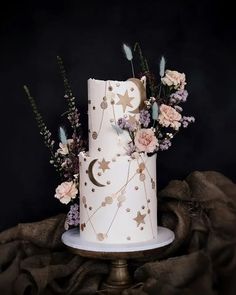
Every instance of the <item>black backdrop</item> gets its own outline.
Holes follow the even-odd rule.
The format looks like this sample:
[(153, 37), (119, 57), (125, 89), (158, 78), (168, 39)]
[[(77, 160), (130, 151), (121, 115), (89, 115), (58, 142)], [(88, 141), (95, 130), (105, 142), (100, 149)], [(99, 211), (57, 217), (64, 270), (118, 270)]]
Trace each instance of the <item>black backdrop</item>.
[(187, 88), (190, 94), (184, 110), (196, 117), (196, 123), (179, 134), (170, 150), (158, 154), (158, 172), (159, 190), (172, 179), (182, 179), (194, 170), (217, 170), (234, 180), (236, 179), (235, 138), (236, 122), (235, 118), (236, 108), (235, 86), (236, 80), (234, 11), (225, 1), (221, 4), (214, 1), (146, 1), (132, 3), (119, 1), (115, 3), (100, 1), (86, 3), (75, 1), (52, 1), (48, 3), (32, 1), (14, 3), (9, 1), (6, 7), (1, 6), (1, 44), (0, 48), (1, 96), (1, 183), (0, 230), (22, 222), (27, 222), (41, 219), (59, 212), (65, 212), (67, 208), (59, 203), (54, 197), (54, 190), (59, 181), (53, 167), (48, 163), (49, 155), (38, 132), (31, 110), (22, 88), (23, 84), (27, 84), (36, 98), (40, 109), (50, 129), (57, 135), (57, 129), (61, 121), (60, 114), (66, 110), (63, 95), (63, 85), (57, 68), (56, 55), (63, 57), (82, 116), (82, 122), (86, 134), (86, 119), (87, 98), (86, 79), (91, 78), (124, 80), (130, 76), (130, 67), (121, 50), (121, 44), (125, 41), (131, 44), (138, 40), (150, 62), (152, 70), (157, 73), (160, 56), (164, 54), (168, 62), (168, 68), (185, 72), (188, 80)]

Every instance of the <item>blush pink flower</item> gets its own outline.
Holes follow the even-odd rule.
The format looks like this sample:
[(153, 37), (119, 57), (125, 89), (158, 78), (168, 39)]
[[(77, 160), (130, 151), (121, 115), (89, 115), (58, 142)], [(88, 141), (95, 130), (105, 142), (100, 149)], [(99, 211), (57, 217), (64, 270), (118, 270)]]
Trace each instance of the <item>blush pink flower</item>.
[(68, 182), (64, 182), (59, 185), (56, 189), (55, 197), (60, 200), (60, 202), (64, 204), (68, 204), (71, 200), (75, 198), (78, 192), (78, 190), (76, 187), (75, 183), (72, 181)]
[(185, 88), (186, 82), (185, 74), (184, 73), (180, 73), (176, 71), (166, 70), (165, 73), (165, 75), (161, 80), (163, 84), (169, 86), (169, 87), (173, 86), (175, 88), (173, 89), (183, 90)]
[(158, 119), (160, 124), (165, 127), (171, 127), (175, 129), (176, 130), (178, 130), (181, 125), (180, 121), (182, 117), (180, 113), (178, 113), (175, 109), (170, 106), (163, 104), (160, 107), (160, 113)]
[(138, 130), (135, 136), (135, 145), (138, 151), (141, 152), (147, 152), (149, 153), (154, 152), (154, 151), (158, 145), (158, 141), (152, 129), (141, 129), (139, 130)]

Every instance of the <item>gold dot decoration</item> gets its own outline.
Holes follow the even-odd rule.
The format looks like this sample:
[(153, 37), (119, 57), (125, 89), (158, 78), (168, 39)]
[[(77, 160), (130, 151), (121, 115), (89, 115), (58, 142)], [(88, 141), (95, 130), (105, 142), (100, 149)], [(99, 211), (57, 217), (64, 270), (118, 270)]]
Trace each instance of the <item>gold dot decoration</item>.
[(97, 238), (99, 241), (103, 241), (105, 237), (103, 233), (99, 233), (97, 234)]
[(107, 196), (105, 199), (105, 203), (108, 204), (112, 204), (113, 202), (113, 198), (111, 196)]
[(148, 199), (147, 202), (150, 203), (150, 199)]
[(92, 207), (90, 205), (89, 210), (92, 210)]
[(95, 141), (97, 139), (98, 135), (96, 131), (95, 130), (92, 134), (92, 137)]
[(84, 207), (87, 208), (87, 204), (84, 204)]
[(155, 182), (152, 178), (151, 180), (152, 185), (152, 189), (155, 189)]
[(103, 207), (107, 206), (106, 205), (106, 202), (102, 202), (101, 205)]
[(106, 101), (102, 101), (100, 105), (101, 109), (105, 110), (108, 106), (107, 102)]
[(88, 129), (88, 133), (91, 133), (91, 131), (92, 130)]
[(145, 174), (141, 173), (139, 177), (140, 181), (144, 182), (142, 181), (144, 181), (146, 177)]
[(130, 212), (130, 208), (126, 208), (126, 212)]
[(88, 104), (91, 104), (91, 100), (88, 100)]
[(147, 212), (148, 212), (149, 215), (150, 213), (150, 209), (149, 208)]
[(109, 181), (106, 182), (108, 186), (109, 185), (112, 183)]
[(94, 192), (95, 192), (95, 189), (93, 187), (91, 191)]
[(86, 170), (86, 174), (88, 174), (88, 170)]
[(140, 230), (143, 230), (145, 228), (141, 227), (140, 226)]
[(145, 206), (144, 205), (140, 208), (145, 209)]
[(84, 224), (83, 222), (80, 226), (81, 230), (84, 231), (84, 229), (86, 226), (85, 222)]
[(117, 156), (120, 157), (121, 156), (118, 152)]
[(101, 150), (100, 146), (98, 149), (99, 153)]
[(103, 101), (107, 101), (107, 99), (105, 95), (103, 98)]
[(86, 204), (86, 197), (84, 195), (82, 198), (82, 203), (85, 204)]
[(108, 89), (110, 91), (114, 90), (113, 89), (112, 86), (109, 86)]
[(135, 186), (135, 190), (138, 190), (140, 188), (137, 186)]
[(87, 182), (85, 182), (84, 185), (87, 186)]
[(95, 108), (97, 107), (93, 106), (93, 110), (97, 109)]
[(111, 99), (111, 104), (114, 105), (115, 103), (114, 99)]
[(134, 91), (134, 88), (132, 87), (131, 86), (130, 91)]
[(103, 174), (100, 172), (98, 172), (97, 175), (100, 176)]
[(84, 161), (86, 161), (86, 158), (84, 158)]
[(128, 235), (127, 240), (131, 240), (131, 237), (129, 236)]

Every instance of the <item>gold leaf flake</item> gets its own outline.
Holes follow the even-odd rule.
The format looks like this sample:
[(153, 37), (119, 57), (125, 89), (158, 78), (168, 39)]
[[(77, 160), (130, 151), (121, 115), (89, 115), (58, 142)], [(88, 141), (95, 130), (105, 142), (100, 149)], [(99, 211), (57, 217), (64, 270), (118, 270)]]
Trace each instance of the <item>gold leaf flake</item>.
[(120, 202), (124, 202), (126, 200), (126, 196), (122, 194), (118, 196), (117, 201)]
[(82, 203), (85, 204), (86, 204), (86, 197), (84, 195), (82, 198)]
[(127, 240), (131, 240), (131, 237), (129, 236), (128, 235)]
[(139, 189), (138, 186), (135, 186), (135, 190), (138, 190)]
[(145, 168), (145, 163), (143, 162), (139, 164), (139, 168), (142, 172)]
[(151, 180), (152, 185), (152, 189), (155, 189), (155, 182), (152, 178)]
[(126, 212), (130, 212), (130, 208), (128, 208), (127, 207)]
[(108, 195), (105, 199), (106, 204), (112, 204), (113, 202), (113, 198), (109, 196)]

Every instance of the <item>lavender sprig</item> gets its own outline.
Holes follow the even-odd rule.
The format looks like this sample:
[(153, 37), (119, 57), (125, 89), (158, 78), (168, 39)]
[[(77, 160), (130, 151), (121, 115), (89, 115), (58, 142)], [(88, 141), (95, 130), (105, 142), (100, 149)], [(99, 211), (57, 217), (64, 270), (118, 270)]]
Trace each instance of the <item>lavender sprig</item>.
[(49, 148), (51, 155), (51, 159), (50, 163), (52, 163), (56, 169), (57, 171), (61, 172), (60, 159), (59, 159), (55, 156), (54, 149), (54, 145), (55, 141), (51, 138), (51, 133), (47, 127), (40, 112), (39, 111), (34, 98), (30, 93), (30, 92), (27, 86), (25, 85), (23, 86), (24, 90), (31, 105), (38, 127), (40, 131), (40, 133), (44, 140), (44, 142), (47, 148)]

